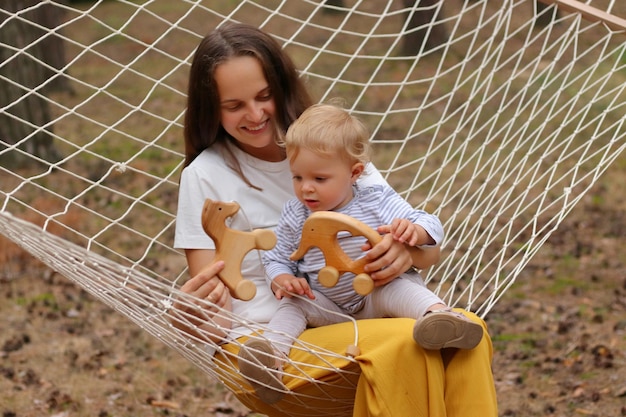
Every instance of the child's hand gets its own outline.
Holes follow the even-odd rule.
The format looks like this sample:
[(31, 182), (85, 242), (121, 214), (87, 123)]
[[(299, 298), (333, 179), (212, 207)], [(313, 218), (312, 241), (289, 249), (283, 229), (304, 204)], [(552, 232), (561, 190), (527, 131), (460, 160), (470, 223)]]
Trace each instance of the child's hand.
[(422, 228), (407, 219), (403, 219), (395, 218), (390, 226), (389, 231), (393, 237), (393, 239), (401, 243), (405, 243), (411, 246), (416, 246), (419, 242), (420, 233), (418, 228)]
[(291, 297), (295, 294), (300, 295), (305, 295), (311, 299), (316, 299), (306, 279), (288, 274), (283, 274), (276, 277), (272, 282), (272, 288), (277, 299), (279, 300), (286, 296), (287, 297)]

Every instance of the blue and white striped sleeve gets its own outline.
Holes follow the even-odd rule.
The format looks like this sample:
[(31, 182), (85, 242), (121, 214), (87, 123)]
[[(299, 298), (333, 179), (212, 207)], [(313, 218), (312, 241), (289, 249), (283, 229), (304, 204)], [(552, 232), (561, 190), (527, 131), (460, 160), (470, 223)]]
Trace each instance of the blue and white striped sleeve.
[(291, 260), (290, 255), (296, 250), (301, 238), (301, 231), (298, 225), (298, 218), (294, 213), (291, 205), (287, 202), (283, 208), (279, 221), (275, 230), (277, 238), (277, 243), (273, 249), (264, 252), (262, 258), (269, 287), (275, 277), (281, 274), (289, 274), (296, 275), (297, 271), (297, 262)]

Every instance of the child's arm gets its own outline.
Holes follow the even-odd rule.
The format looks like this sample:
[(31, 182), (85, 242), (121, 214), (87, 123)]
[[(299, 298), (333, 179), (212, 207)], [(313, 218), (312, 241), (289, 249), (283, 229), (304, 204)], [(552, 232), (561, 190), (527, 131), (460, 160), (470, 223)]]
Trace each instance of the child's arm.
[(311, 291), (305, 279), (303, 279), (304, 284), (299, 282), (299, 278), (295, 277), (298, 273), (298, 267), (297, 262), (290, 259), (290, 255), (295, 250), (300, 239), (301, 229), (297, 218), (294, 220), (293, 210), (298, 203), (296, 199), (288, 201), (284, 206), (279, 219), (277, 226), (274, 231), (276, 235), (277, 239), (276, 245), (271, 250), (265, 251), (262, 255), (262, 260), (266, 274), (266, 281), (277, 299), (281, 299), (285, 296), (292, 297), (287, 291), (301, 295), (306, 293), (308, 296)]
[(289, 274), (280, 274), (272, 280), (271, 288), (274, 293), (276, 298), (280, 300), (284, 297), (292, 297), (293, 294), (304, 295), (311, 299), (316, 299), (306, 279)]

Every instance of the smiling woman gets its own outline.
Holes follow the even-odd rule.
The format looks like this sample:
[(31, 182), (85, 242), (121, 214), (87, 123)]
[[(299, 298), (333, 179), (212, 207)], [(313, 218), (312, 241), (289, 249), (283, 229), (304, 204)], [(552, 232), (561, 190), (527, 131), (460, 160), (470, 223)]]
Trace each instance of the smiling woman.
[[(554, 2), (583, 12), (556, 13), (556, 5), (540, 11), (529, 2), (436, 1), (437, 13), (417, 1), (403, 7), (398, 1), (354, 2), (324, 14), (324, 2), (257, 0), (234, 2), (145, 2), (103, 0), (88, 3), (34, 2), (28, 10), (8, 10), (2, 5), (2, 28), (17, 24), (43, 31), (30, 14), (46, 5), (65, 12), (64, 22), (18, 47), (4, 41), (0, 80), (19, 95), (0, 97), (2, 113), (30, 133), (8, 140), (0, 137), (0, 156), (20, 155), (35, 164), (22, 170), (0, 164), (0, 232), (190, 360), (195, 365), (233, 390), (247, 405), (272, 415), (351, 414), (389, 415), (384, 399), (400, 395), (399, 390), (381, 395), (367, 384), (386, 384), (378, 371), (378, 361), (401, 357), (416, 344), (395, 334), (411, 334), (413, 320), (389, 319), (382, 333), (370, 321), (337, 325), (336, 345), (325, 345), (324, 329), (312, 329), (294, 342), (297, 351), (285, 367), (287, 392), (277, 411), (258, 401), (249, 383), (237, 374), (239, 339), (228, 338), (228, 344), (215, 344), (200, 322), (212, 324), (225, 335), (237, 331), (250, 334), (273, 316), (275, 300), (257, 267), (262, 254), (252, 254), (242, 273), (255, 272), (261, 294), (237, 310), (225, 308), (232, 301), (216, 281), (195, 287), (197, 298), (181, 290), (184, 281), (210, 262), (206, 255), (208, 236), (196, 226), (183, 231), (194, 244), (189, 247), (189, 270), (181, 251), (172, 248), (176, 228), (186, 226), (175, 213), (180, 207), (192, 225), (199, 219), (205, 187), (245, 207), (229, 225), (244, 230), (273, 227), (282, 203), (291, 196), (291, 176), (279, 154), (271, 145), (255, 156), (254, 139), (272, 130), (276, 137), (311, 103), (341, 96), (351, 113), (360, 117), (372, 133), (373, 161), (372, 178), (385, 179), (413, 206), (431, 211), (442, 220), (446, 234), (441, 247), (446, 256), (422, 273), (427, 286), (447, 304), (465, 309), (479, 324), (521, 277), (551, 275), (554, 264), (530, 275), (525, 268), (566, 217), (624, 151), (625, 46), (619, 24), (626, 13), (626, 2), (602, 1), (576, 9), (578, 1)], [(235, 100), (255, 99), (255, 106), (228, 131), (220, 123), (227, 119), (216, 84), (206, 83), (213, 67), (226, 64), (209, 49), (222, 43), (201, 44), (207, 31), (232, 21), (247, 22), (276, 41), (270, 53), (254, 56), (255, 44), (241, 58), (258, 60), (268, 89), (256, 88)], [(34, 52), (53, 34), (67, 42), (67, 64), (38, 85), (25, 84), (3, 72), (11, 61), (41, 61)], [(429, 34), (442, 25), (447, 29), (447, 42), (410, 56), (399, 45), (413, 30), (407, 23), (414, 16), (438, 16), (438, 21), (427, 20), (417, 32)], [(480, 386), (475, 380), (463, 382), (463, 376), (489, 366), (467, 367), (472, 360), (460, 352), (446, 372), (460, 385), (446, 385), (446, 396), (462, 399)], [(441, 376), (442, 356), (417, 353), (411, 363), (389, 364), (396, 387), (400, 378), (395, 371), (415, 374), (417, 368)], [(25, 151), (25, 145), (41, 132), (52, 136), (63, 157), (58, 163), (46, 162)], [(35, 123), (14, 110), (32, 96), (50, 105), (50, 123)], [(396, 259), (396, 266), (385, 270), (408, 268), (407, 253), (397, 250), (374, 268), (375, 273)], [(48, 81), (69, 79), (75, 92), (47, 94)], [(425, 390), (410, 395), (418, 404), (408, 415), (431, 401)], [(178, 301), (192, 312), (206, 306), (206, 318), (171, 308)], [(345, 346), (357, 343), (363, 355), (356, 359), (344, 355)], [(397, 340), (399, 353), (383, 344), (371, 347), (380, 338)], [(179, 185), (199, 201), (177, 200)], [(273, 99), (273, 116), (266, 119), (265, 92)], [(571, 246), (573, 254), (584, 254), (586, 243)], [(559, 262), (580, 262), (572, 254), (564, 254)], [(91, 378), (100, 378), (121, 363), (117, 362)], [(544, 27), (535, 23), (546, 15), (552, 23)], [(488, 359), (483, 341), (476, 356)], [(428, 390), (444, 386), (430, 379)], [(182, 135), (192, 138), (183, 152)], [(25, 376), (24, 361), (14, 367)], [(251, 141), (238, 147), (237, 136)], [(619, 272), (618, 260), (606, 263)], [(192, 334), (180, 332), (180, 326), (191, 328)], [(281, 59), (290, 55), (297, 65)]]

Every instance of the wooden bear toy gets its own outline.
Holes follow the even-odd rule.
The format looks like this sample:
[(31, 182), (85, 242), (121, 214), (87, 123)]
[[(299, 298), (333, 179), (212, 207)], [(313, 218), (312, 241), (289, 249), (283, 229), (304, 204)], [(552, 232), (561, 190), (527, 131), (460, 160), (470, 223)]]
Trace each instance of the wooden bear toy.
[(219, 273), (219, 277), (229, 289), (232, 296), (245, 301), (252, 299), (256, 294), (256, 286), (252, 281), (244, 279), (241, 274), (241, 266), (244, 256), (253, 249), (269, 250), (276, 245), (276, 236), (271, 230), (259, 229), (248, 231), (235, 230), (227, 227), (225, 221), (230, 217), (237, 213), (240, 207), (237, 202), (223, 202), (206, 199), (203, 207), (202, 218), (202, 225), (205, 231), (213, 240), (216, 246), (215, 261), (221, 260), (225, 261), (225, 268)]
[(300, 247), (289, 257), (293, 260), (300, 260), (310, 248), (314, 246), (319, 248), (325, 257), (326, 265), (319, 273), (318, 279), (323, 286), (332, 287), (336, 285), (341, 274), (345, 272), (351, 272), (356, 275), (353, 282), (353, 287), (359, 295), (368, 295), (374, 288), (373, 280), (363, 269), (367, 261), (363, 258), (353, 260), (344, 253), (337, 239), (337, 232), (346, 231), (355, 236), (364, 236), (373, 246), (383, 239), (380, 235), (366, 224), (354, 218), (340, 213), (328, 211), (320, 211), (312, 213), (304, 223)]

